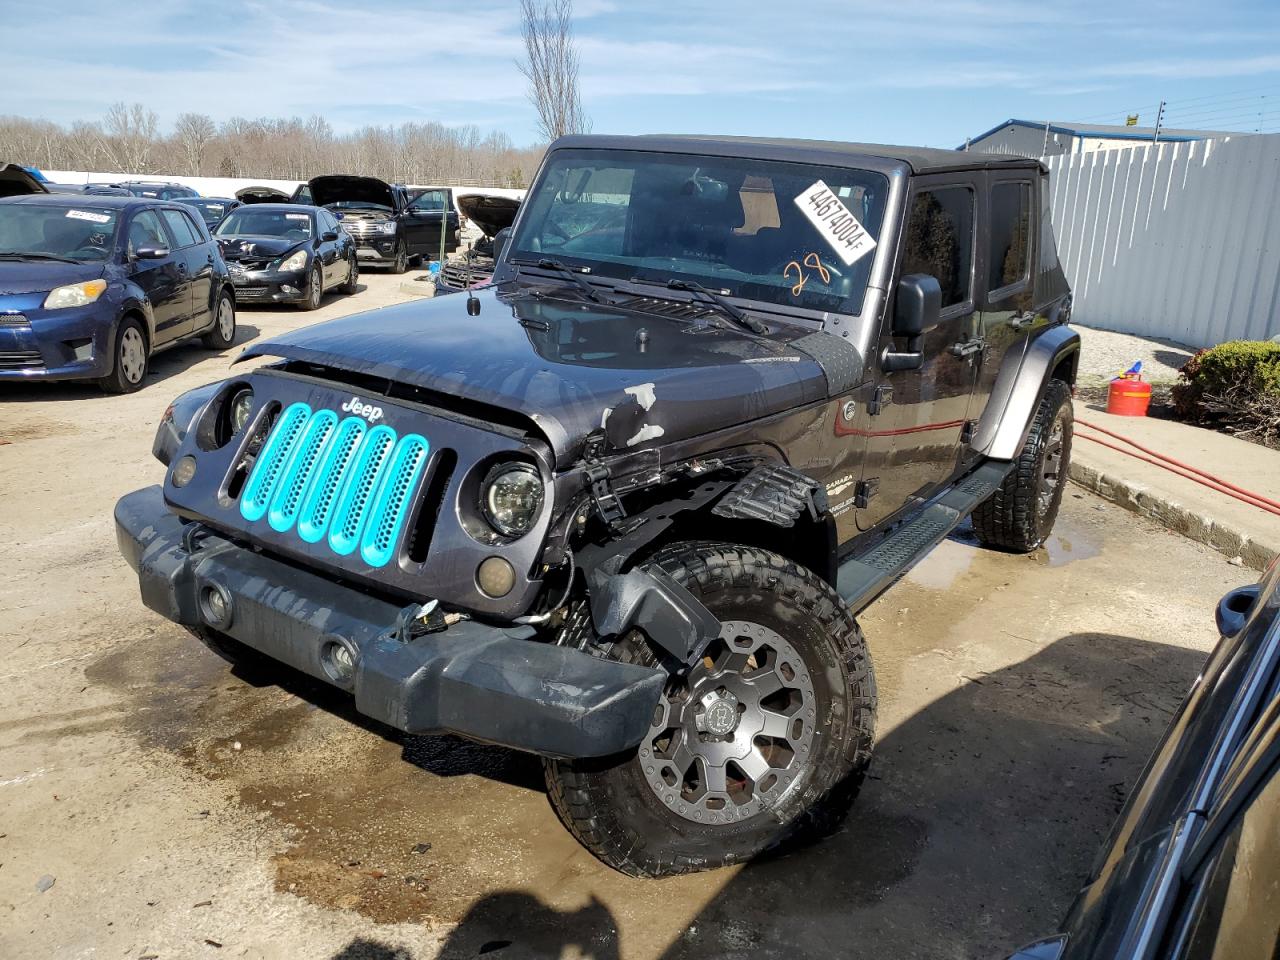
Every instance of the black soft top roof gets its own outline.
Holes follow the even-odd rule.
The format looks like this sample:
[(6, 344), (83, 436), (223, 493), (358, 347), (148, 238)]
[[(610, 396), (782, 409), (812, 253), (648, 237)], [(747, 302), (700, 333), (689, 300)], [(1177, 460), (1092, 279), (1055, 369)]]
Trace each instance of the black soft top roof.
[(1045, 169), (1037, 159), (970, 151), (961, 151), (922, 147), (796, 139), (662, 134), (637, 136), (575, 135), (558, 138), (549, 148), (586, 148), (644, 150), (663, 152), (721, 154), (742, 157), (856, 167), (878, 167), (886, 164), (906, 165), (912, 173), (931, 173), (961, 170), (1024, 168)]

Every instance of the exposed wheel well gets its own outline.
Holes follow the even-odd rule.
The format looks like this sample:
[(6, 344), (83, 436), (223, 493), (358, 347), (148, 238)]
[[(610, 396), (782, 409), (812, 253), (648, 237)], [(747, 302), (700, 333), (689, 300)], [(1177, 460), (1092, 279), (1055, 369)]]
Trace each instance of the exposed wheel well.
[(792, 527), (781, 527), (766, 521), (718, 517), (707, 510), (681, 517), (663, 534), (645, 548), (644, 556), (651, 556), (664, 547), (677, 542), (697, 540), (712, 540), (758, 548), (779, 554), (807, 569), (828, 583), (834, 585), (836, 570), (835, 530), (832, 518), (814, 521), (808, 514), (801, 516)]
[(1070, 386), (1074, 387), (1077, 377), (1077, 373), (1080, 357), (1080, 350), (1073, 350), (1058, 361), (1051, 374), (1050, 379), (1061, 380)]

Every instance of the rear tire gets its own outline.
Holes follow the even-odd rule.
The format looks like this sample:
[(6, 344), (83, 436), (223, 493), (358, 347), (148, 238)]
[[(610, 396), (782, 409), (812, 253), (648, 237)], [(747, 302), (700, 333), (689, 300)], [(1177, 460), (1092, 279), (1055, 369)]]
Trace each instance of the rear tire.
[(982, 544), (1013, 552), (1028, 553), (1041, 546), (1050, 534), (1059, 510), (1068, 473), (1073, 431), (1073, 412), (1070, 387), (1062, 380), (1051, 381), (1040, 403), (1028, 437), (1013, 469), (996, 492), (973, 511), (972, 521), (974, 531)]
[(359, 286), (359, 268), (357, 258), (354, 253), (349, 258), (347, 280), (340, 286), (340, 292), (346, 295), (352, 295), (358, 292)]
[(234, 345), (236, 333), (236, 323), (234, 301), (230, 293), (223, 291), (219, 297), (215, 313), (215, 323), (212, 330), (202, 336), (202, 343), (206, 348), (219, 351), (228, 349)]
[(144, 383), (149, 363), (149, 346), (145, 332), (139, 320), (129, 316), (121, 322), (115, 340), (112, 372), (98, 381), (100, 387), (106, 392), (120, 394), (136, 392)]
[[(706, 542), (674, 545), (659, 552), (654, 561), (697, 596), (725, 625), (702, 662), (669, 680), (651, 729), (635, 752), (594, 761), (543, 761), (550, 799), (565, 825), (586, 848), (608, 865), (631, 876), (654, 877), (692, 872), (742, 862), (796, 840), (826, 834), (841, 823), (856, 794), (872, 751), (876, 695), (874, 677), (863, 637), (850, 611), (825, 581), (779, 555), (749, 547)], [(585, 603), (573, 610), (561, 633), (560, 642), (624, 662), (660, 665), (652, 645), (637, 631), (598, 645)]]

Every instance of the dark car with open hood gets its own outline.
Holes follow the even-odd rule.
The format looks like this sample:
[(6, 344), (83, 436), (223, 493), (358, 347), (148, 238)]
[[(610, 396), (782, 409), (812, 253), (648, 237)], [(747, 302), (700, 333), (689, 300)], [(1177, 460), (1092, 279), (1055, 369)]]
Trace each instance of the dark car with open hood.
[(225, 350), (235, 338), (235, 300), (227, 270), (216, 245), (191, 210), (177, 204), (118, 197), (36, 194), (0, 199), (0, 381), (91, 379), (110, 392), (130, 392), (141, 388), (152, 353), (198, 336), (212, 349)]
[(371, 176), (329, 175), (311, 179), (307, 184), (312, 203), (326, 208), (339, 218), (345, 231), (356, 241), (358, 260), (368, 265), (388, 267), (393, 273), (405, 273), (411, 260), (438, 258), (442, 243), (446, 253), (457, 250), (459, 218), (448, 202), (447, 189), (428, 189), (411, 195), (402, 185), (392, 185)]
[(552, 143), (497, 260), (492, 286), (330, 321), (256, 343), (241, 356), (274, 360), (176, 398), (159, 426), (153, 450), (167, 467), (162, 484), (125, 496), (115, 508), (119, 545), (140, 579), (142, 600), (227, 658), (269, 657), (353, 695), (355, 710), (404, 732), (456, 734), (541, 755), (551, 800), (570, 831), (601, 860), (631, 875), (656, 876), (728, 865), (836, 828), (850, 808), (871, 756), (877, 687), (857, 615), (969, 515), (981, 541), (1006, 551), (1034, 551), (1051, 532), (1068, 472), (1078, 336), (1069, 326), (1070, 294), (1053, 244), (1046, 170), (1034, 159), (906, 147), (732, 138), (584, 136)]
[(347, 294), (357, 293), (359, 270), (354, 241), (340, 227), (333, 214), (323, 208), (294, 204), (254, 204), (240, 206), (221, 220), (214, 233), (230, 272), (239, 302), (292, 303), (304, 310), (318, 309), (325, 293), (333, 288)]
[(1274, 960), (1280, 941), (1280, 564), (1274, 562), (1260, 583), (1230, 591), (1220, 602), (1215, 615), (1221, 638), (1136, 785), (1058, 934), (1020, 950), (1011, 960), (1217, 960)]
[(483, 194), (460, 194), (455, 200), (462, 215), (475, 224), (483, 234), (462, 257), (446, 261), (443, 265), (438, 285), (438, 292), (451, 292), (488, 284), (491, 279), (496, 263), (495, 241), (503, 230), (510, 231), (522, 202), (514, 197)]

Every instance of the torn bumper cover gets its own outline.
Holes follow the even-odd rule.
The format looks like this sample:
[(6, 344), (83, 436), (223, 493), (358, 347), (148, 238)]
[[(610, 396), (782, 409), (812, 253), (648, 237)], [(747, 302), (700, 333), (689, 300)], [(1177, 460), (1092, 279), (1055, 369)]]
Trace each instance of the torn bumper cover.
[[(497, 627), (469, 621), (405, 642), (395, 637), (400, 607), (246, 548), (202, 528), (200, 537), (168, 510), (158, 486), (124, 496), (115, 507), (117, 537), (123, 555), (138, 574), (144, 604), (178, 624), (215, 629), (272, 658), (354, 694), (358, 712), (408, 733), (450, 733), (548, 756), (566, 758), (604, 756), (634, 748), (647, 730), (666, 676), (659, 670), (599, 659), (586, 653), (532, 640), (534, 629), (522, 626)], [(335, 644), (346, 649), (353, 670), (334, 669)]]

